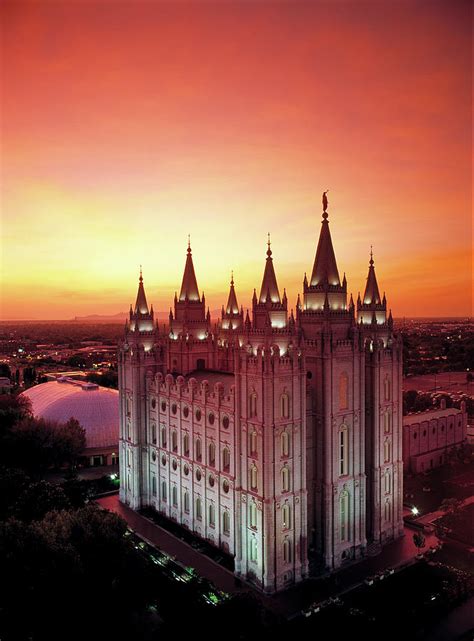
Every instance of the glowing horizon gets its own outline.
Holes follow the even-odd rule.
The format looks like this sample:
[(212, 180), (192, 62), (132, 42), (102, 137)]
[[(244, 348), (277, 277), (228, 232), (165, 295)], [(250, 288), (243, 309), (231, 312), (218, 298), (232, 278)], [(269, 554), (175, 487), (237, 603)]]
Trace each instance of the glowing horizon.
[(148, 300), (158, 312), (167, 312), (181, 286), (189, 232), (197, 281), (212, 311), (226, 305), (232, 268), (239, 306), (250, 307), (254, 286), (258, 294), (264, 270), (267, 232), (271, 232), (273, 257), (281, 296), (286, 287), (290, 309), (294, 308), (305, 272), (311, 274), (320, 227), (322, 190), (329, 189), (329, 221), (340, 277), (346, 272), (349, 292), (363, 294), (372, 244), (379, 287), (395, 316), (472, 316), (471, 123), (470, 3), (417, 2), (409, 3), (328, 3), (140, 3), (80, 0), (74, 3), (4, 2), (1, 8), (3, 28), (2, 169), (2, 301), (0, 319), (56, 319), (126, 312), (136, 296), (140, 263)]

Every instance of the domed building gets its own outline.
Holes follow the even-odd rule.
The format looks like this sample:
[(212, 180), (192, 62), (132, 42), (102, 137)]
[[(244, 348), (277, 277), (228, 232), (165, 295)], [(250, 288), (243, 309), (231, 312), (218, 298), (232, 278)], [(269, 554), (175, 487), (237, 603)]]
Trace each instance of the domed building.
[(90, 466), (113, 465), (118, 464), (119, 418), (119, 394), (117, 390), (109, 389), (96, 384), (65, 377), (60, 377), (54, 381), (36, 385), (22, 393), (31, 400), (33, 416), (45, 419), (65, 423), (72, 417), (77, 419), (86, 432), (86, 448), (84, 452), (85, 463)]

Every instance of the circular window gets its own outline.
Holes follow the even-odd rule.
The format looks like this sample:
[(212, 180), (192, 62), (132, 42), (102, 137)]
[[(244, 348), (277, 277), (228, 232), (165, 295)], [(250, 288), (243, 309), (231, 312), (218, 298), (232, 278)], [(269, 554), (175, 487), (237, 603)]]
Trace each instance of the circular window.
[(307, 377), (308, 379), (312, 379), (312, 373), (311, 371), (307, 371)]
[(202, 470), (198, 469), (196, 471), (196, 479), (198, 482), (201, 481), (202, 475), (201, 476), (201, 471)]
[(177, 462), (176, 458), (175, 460), (174, 458), (172, 461), (172, 467), (175, 472), (177, 468), (178, 467)]
[(163, 412), (166, 411), (166, 401), (162, 401), (161, 404), (161, 409)]
[(156, 400), (157, 399), (153, 398), (152, 397), (151, 404), (152, 409), (155, 409), (156, 407)]
[(187, 476), (188, 476), (189, 472), (189, 467), (186, 463), (183, 468), (184, 475)]
[(209, 485), (210, 487), (214, 487), (215, 483), (215, 480), (213, 475), (209, 475), (208, 482), (209, 480)]
[(157, 457), (156, 458), (156, 453), (154, 450), (152, 453), (152, 458), (153, 462), (155, 462)]
[(225, 429), (228, 429), (229, 425), (229, 418), (226, 416), (224, 416), (222, 420), (222, 424)]
[(162, 455), (161, 461), (163, 466), (166, 466), (166, 456), (164, 455)]
[(201, 420), (201, 415), (202, 417), (201, 410), (199, 409), (197, 409), (195, 413), (196, 420), (199, 421)]
[(189, 408), (186, 406), (184, 406), (183, 409), (183, 414), (186, 419), (189, 415)]
[(211, 412), (208, 416), (208, 421), (210, 425), (213, 425), (215, 421), (215, 417), (213, 413)]
[(171, 409), (173, 414), (176, 414), (177, 412), (177, 407), (176, 403), (173, 403)]
[(226, 493), (228, 493), (230, 488), (229, 483), (227, 480), (224, 480), (223, 483), (223, 491)]

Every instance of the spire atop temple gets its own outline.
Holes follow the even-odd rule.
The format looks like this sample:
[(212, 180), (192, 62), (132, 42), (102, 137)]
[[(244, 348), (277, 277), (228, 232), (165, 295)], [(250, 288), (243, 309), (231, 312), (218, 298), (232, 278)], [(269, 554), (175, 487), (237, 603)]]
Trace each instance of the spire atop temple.
[(181, 301), (187, 300), (194, 301), (200, 301), (199, 294), (192, 258), (192, 253), (190, 241), (190, 237), (188, 234), (188, 243), (186, 260), (182, 283), (179, 299)]
[(236, 297), (235, 289), (234, 288), (234, 283), (233, 272), (232, 270), (231, 275), (230, 287), (228, 299), (226, 307), (226, 314), (239, 314), (239, 309)]
[(341, 285), (329, 227), (327, 208), (327, 201), (326, 192), (323, 193), (323, 215), (322, 226), (318, 243), (310, 284), (312, 286), (327, 284), (330, 285)]
[(268, 248), (266, 252), (267, 256), (259, 299), (259, 303), (266, 303), (269, 293), (271, 303), (281, 303), (277, 282), (273, 264), (270, 236), (269, 233), (267, 242)]
[(149, 314), (149, 310), (144, 289), (143, 282), (142, 270), (142, 266), (140, 265), (139, 283), (136, 301), (134, 311), (136, 315), (138, 313), (143, 314)]
[(381, 300), (380, 296), (375, 272), (372, 246), (371, 246), (368, 275), (367, 280), (365, 291), (363, 298), (363, 304), (381, 304)]

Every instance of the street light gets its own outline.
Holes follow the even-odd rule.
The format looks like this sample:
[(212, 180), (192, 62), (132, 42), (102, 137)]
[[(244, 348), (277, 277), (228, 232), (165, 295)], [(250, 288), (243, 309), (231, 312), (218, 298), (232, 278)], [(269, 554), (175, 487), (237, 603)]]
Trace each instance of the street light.
[(417, 516), (419, 513), (419, 511), (417, 507), (415, 506), (413, 506), (411, 511), (413, 516)]

